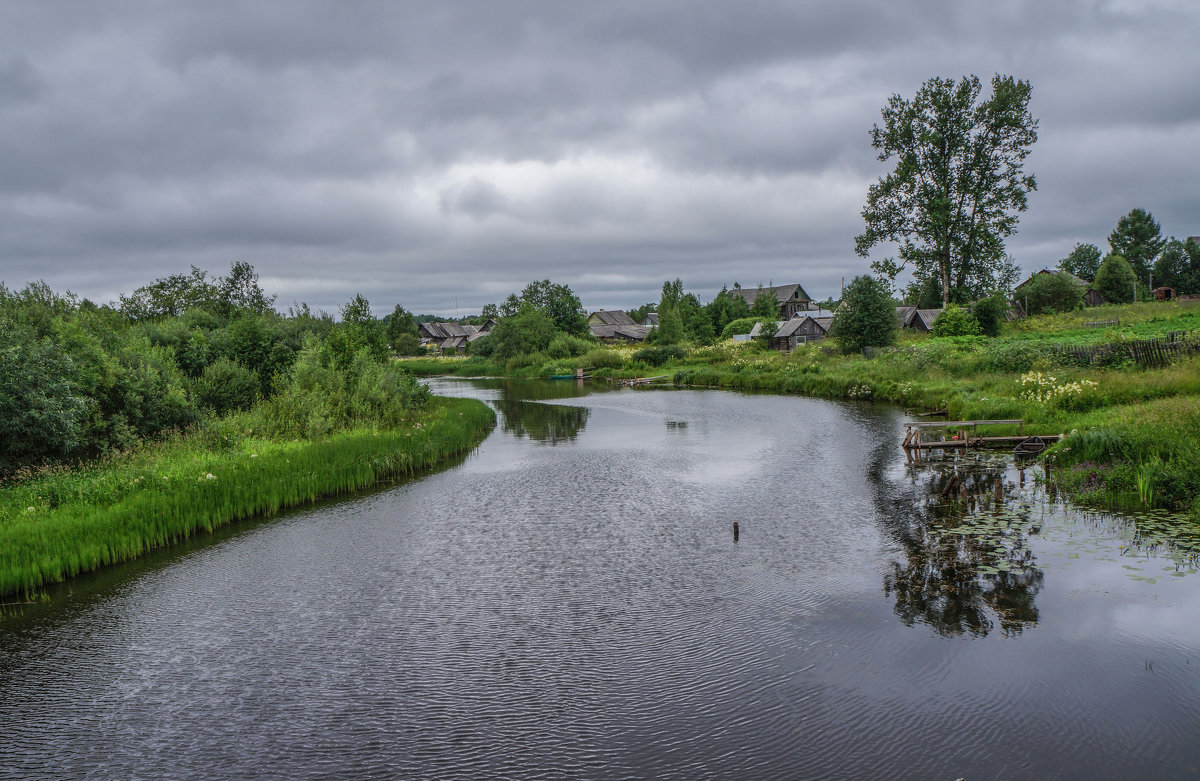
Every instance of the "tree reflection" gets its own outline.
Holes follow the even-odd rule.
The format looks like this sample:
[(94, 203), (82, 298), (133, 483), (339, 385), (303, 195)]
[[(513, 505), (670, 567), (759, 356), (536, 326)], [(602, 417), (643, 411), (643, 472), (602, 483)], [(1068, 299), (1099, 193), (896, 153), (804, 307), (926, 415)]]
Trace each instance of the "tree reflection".
[(901, 548), (903, 560), (894, 562), (884, 578), (884, 591), (895, 599), (895, 613), (909, 626), (922, 622), (943, 635), (987, 636), (997, 625), (1007, 637), (1018, 634), (1039, 620), (1036, 598), (1044, 576), (1026, 542), (1028, 536), (1041, 530), (1031, 518), (1031, 507), (1018, 502), (997, 502), (994, 496), (998, 480), (1004, 492), (1005, 462), (961, 460), (910, 465), (903, 480), (888, 477), (882, 464), (870, 470), (877, 505), (889, 534)]
[(502, 398), (492, 402), (502, 415), (502, 430), (516, 436), (554, 445), (573, 441), (586, 425), (590, 412), (587, 408), (557, 405), (514, 399)]

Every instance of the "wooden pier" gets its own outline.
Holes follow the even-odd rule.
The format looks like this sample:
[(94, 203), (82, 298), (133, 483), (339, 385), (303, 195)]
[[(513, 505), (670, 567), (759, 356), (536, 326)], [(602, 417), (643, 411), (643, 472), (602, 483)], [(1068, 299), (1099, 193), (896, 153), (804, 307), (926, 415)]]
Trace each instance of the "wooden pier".
[[(1024, 431), (1023, 421), (1018, 419), (1009, 420), (987, 420), (912, 422), (905, 423), (906, 433), (902, 446), (911, 458), (913, 452), (960, 449), (966, 451), (971, 448), (1013, 448), (1030, 438)], [(997, 425), (1018, 426), (1019, 435), (989, 436), (980, 436), (978, 432), (979, 426), (994, 426)], [(950, 430), (954, 432), (949, 439), (925, 439), (925, 432), (945, 431)], [(1061, 435), (1037, 435), (1041, 439), (1048, 443), (1057, 442)]]
[(635, 387), (665, 380), (671, 379), (672, 375), (659, 375), (661, 376), (638, 378), (628, 378), (620, 379), (608, 378), (608, 384), (620, 387)]

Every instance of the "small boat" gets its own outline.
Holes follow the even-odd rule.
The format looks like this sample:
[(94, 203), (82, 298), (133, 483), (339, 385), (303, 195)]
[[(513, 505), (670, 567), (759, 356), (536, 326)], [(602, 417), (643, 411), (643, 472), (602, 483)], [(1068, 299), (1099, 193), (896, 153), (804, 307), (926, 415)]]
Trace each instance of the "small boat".
[(1036, 456), (1045, 450), (1047, 446), (1047, 442), (1041, 438), (1036, 436), (1032, 436), (1017, 444), (1014, 449), (1014, 456), (1021, 458), (1031, 458)]
[(568, 380), (577, 378), (577, 374), (563, 374), (561, 375), (550, 375), (547, 379), (554, 380)]

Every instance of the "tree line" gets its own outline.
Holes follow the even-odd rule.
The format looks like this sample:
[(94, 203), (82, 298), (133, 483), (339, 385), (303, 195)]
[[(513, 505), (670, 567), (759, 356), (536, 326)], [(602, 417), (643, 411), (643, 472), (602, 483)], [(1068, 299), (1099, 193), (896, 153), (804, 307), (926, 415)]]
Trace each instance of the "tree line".
[(212, 278), (201, 269), (161, 278), (106, 306), (69, 294), (58, 294), (41, 282), (13, 291), (0, 283), (0, 474), (132, 449), (145, 441), (265, 402), (263, 424), (278, 436), (313, 437), (358, 423), (395, 421), (407, 407), (419, 406), (427, 392), (387, 360), (399, 341), (417, 336), (412, 317), (400, 308), (387, 318), (376, 321), (365, 298), (356, 296), (342, 308), (340, 320), (298, 304), (283, 315), (274, 309), (274, 297), (265, 295), (250, 264), (234, 263), (228, 275)]

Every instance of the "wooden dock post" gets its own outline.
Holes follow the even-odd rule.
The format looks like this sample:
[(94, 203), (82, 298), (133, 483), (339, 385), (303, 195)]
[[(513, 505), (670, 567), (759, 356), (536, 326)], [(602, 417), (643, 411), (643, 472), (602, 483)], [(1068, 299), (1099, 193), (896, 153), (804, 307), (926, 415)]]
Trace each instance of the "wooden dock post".
[(735, 521), (733, 524), (733, 538), (734, 542), (737, 542), (739, 537), (739, 524)]

